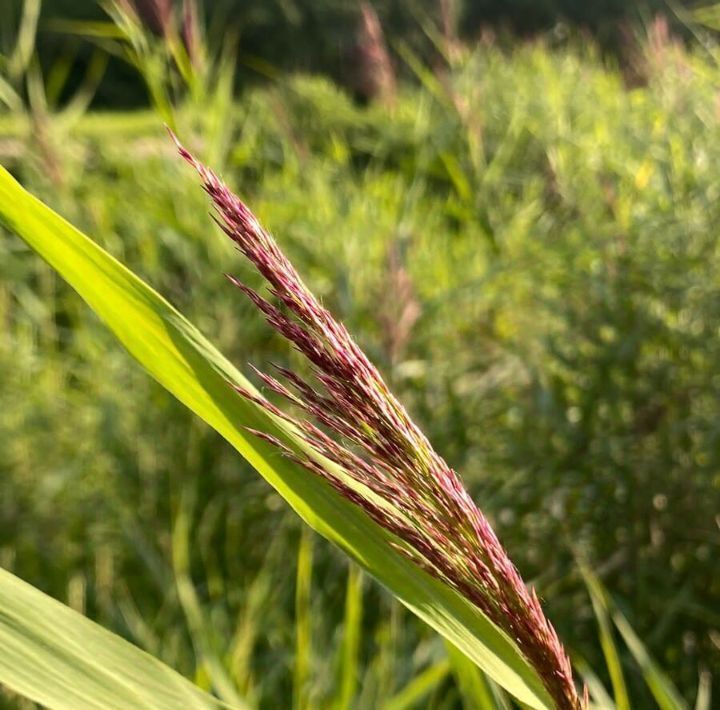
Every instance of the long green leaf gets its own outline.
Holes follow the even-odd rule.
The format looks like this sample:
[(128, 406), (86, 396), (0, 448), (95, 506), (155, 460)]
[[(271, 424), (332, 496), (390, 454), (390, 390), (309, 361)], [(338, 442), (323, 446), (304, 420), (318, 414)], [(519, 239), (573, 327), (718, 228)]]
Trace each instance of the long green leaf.
[(573, 666), (588, 688), (592, 710), (616, 710), (616, 705), (600, 679), (589, 665), (584, 659), (575, 656), (573, 660)]
[(351, 564), (349, 568), (346, 592), (342, 642), (340, 654), (339, 690), (334, 710), (348, 710), (352, 707), (357, 685), (363, 611), (363, 573), (356, 565)]
[[(644, 679), (660, 710), (687, 710), (687, 705), (671, 681), (654, 660), (622, 612), (613, 604), (610, 596), (600, 580), (588, 567), (581, 562), (580, 568), (593, 603), (601, 630), (601, 641), (606, 652), (608, 667), (614, 687), (616, 680), (613, 670), (613, 664), (618, 668), (614, 671), (622, 677), (619, 656), (613, 642), (609, 622), (611, 618), (634, 659), (641, 669)], [(609, 638), (609, 642), (612, 647), (612, 653), (608, 655), (605, 645), (605, 635)], [(622, 689), (625, 701), (630, 706), (624, 682), (622, 679)], [(615, 687), (617, 708), (621, 708), (617, 695), (617, 687)]]
[(468, 658), (450, 643), (446, 642), (446, 648), (451, 669), (458, 685), (463, 702), (463, 707), (467, 709), (482, 710), (494, 710), (501, 706), (493, 691), (487, 679), (479, 668), (470, 662)]
[(275, 448), (247, 432), (247, 426), (269, 432), (295, 450), (303, 445), (289, 428), (233, 392), (228, 383), (254, 388), (188, 321), (163, 298), (102, 249), (26, 191), (4, 170), (0, 170), (0, 220), (29, 244), (70, 283), (146, 370), (161, 384), (225, 438), (253, 465), (311, 527), (336, 544), (396, 595), (412, 611), (456, 645), (503, 687), (531, 708), (549, 708), (553, 705), (537, 674), (520, 653), (513, 641), (464, 598), (414, 565), (392, 547), (393, 536), (369, 519), (365, 513), (335, 492), (326, 482), (280, 455)]
[(446, 658), (429, 667), (414, 678), (398, 693), (390, 699), (383, 706), (383, 710), (408, 710), (415, 707), (439, 685), (446, 677), (450, 670), (450, 663)]
[(580, 569), (589, 592), (593, 608), (599, 628), (601, 645), (610, 677), (614, 696), (614, 703), (618, 710), (630, 710), (631, 707), (620, 658), (613, 636), (611, 627), (607, 596), (597, 577), (584, 564), (580, 563)]
[(211, 682), (219, 697), (234, 706), (242, 702), (235, 687), (226, 670), (216, 646), (212, 633), (213, 629), (205, 615), (190, 575), (190, 522), (192, 511), (192, 497), (184, 493), (174, 524), (172, 535), (172, 553), (177, 593), (194, 643), (197, 656), (207, 670)]
[(0, 684), (42, 705), (59, 710), (126, 708), (146, 708), (174, 710), (181, 708), (209, 709), (223, 707), (222, 703), (205, 693), (167, 666), (143, 651), (4, 570), (0, 569)]
[(695, 705), (695, 710), (710, 710), (712, 702), (712, 677), (709, 671), (705, 670), (701, 670), (700, 673)]
[(311, 605), (314, 540), (311, 532), (306, 527), (302, 533), (298, 551), (296, 575), (295, 604), (296, 626), (296, 635), (294, 669), (293, 676), (293, 710), (307, 710), (311, 707), (310, 698), (310, 674), (312, 651), (312, 638)]
[(656, 702), (661, 710), (687, 710), (687, 705), (672, 682), (656, 663), (626, 618), (619, 610), (615, 609), (612, 613), (613, 620), (631, 654), (642, 670), (643, 676)]

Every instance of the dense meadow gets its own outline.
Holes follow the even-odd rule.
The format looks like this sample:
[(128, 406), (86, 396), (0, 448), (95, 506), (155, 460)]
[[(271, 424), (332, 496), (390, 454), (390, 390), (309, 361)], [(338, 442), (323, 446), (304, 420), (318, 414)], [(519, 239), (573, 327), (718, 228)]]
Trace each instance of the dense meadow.
[[(691, 50), (652, 40), (643, 45), (630, 76), (585, 44), (454, 47), (442, 69), (422, 69), (407, 49), (402, 56), (416, 80), (363, 107), (325, 79), (299, 75), (281, 76), (232, 100), (221, 75), (206, 94), (192, 96), (172, 116), (177, 132), (243, 196), (278, 239), (324, 304), (344, 321), (448, 462), (459, 471), (524, 576), (535, 587), (579, 670), (591, 668), (607, 688), (611, 687), (602, 635), (576, 559), (589, 562), (651, 656), (691, 706), (700, 687), (720, 677), (720, 365), (720, 53), (712, 43)], [(254, 705), (270, 708), (291, 697), (295, 707), (459, 707), (460, 691), (448, 668), (444, 643), (327, 543), (314, 536), (236, 453), (141, 371), (71, 289), (17, 239), (4, 232), (0, 241), (0, 565), (158, 656), (205, 688), (225, 681)], [(164, 294), (245, 371), (272, 361), (303, 370), (299, 358), (226, 280), (226, 271), (260, 285), (208, 217), (207, 200), (165, 135), (166, 107), (132, 113), (59, 113), (36, 97), (33, 110), (0, 115), (0, 161), (29, 188)], [(639, 655), (616, 633), (614, 639), (633, 708), (655, 707)]]

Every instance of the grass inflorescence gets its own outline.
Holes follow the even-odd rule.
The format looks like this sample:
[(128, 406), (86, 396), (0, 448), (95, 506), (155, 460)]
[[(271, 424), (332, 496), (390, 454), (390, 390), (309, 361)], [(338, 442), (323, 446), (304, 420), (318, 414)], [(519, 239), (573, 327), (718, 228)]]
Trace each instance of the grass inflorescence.
[(268, 388), (302, 411), (305, 416), (297, 419), (281, 411), (266, 398), (239, 388), (239, 393), (295, 425), (311, 449), (340, 467), (343, 474), (324, 464), (322, 458), (298, 455), (268, 434), (255, 432), (328, 481), (333, 487), (397, 537), (399, 549), (430, 574), (446, 582), (481, 609), (496, 624), (505, 630), (534, 666), (559, 708), (581, 708), (573, 681), (570, 663), (533, 590), (528, 590), (482, 512), (476, 506), (458, 476), (436, 452), (348, 332), (316, 299), (270, 234), (261, 225), (245, 204), (209, 169), (178, 143), (179, 153), (197, 170), (216, 210), (216, 222), (265, 279), (281, 307), (274, 305), (233, 276), (228, 278), (245, 293), (266, 318), (311, 363), (315, 384), (309, 383), (287, 368), (277, 368), (287, 385), (269, 375), (257, 372)]

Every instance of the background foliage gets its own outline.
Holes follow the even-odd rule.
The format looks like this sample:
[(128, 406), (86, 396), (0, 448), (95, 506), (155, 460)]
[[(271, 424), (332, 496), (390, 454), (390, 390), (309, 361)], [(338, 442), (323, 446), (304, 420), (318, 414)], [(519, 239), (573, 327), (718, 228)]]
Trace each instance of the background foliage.
[[(440, 71), (429, 71), (405, 48), (394, 58), (414, 80), (383, 104), (358, 105), (327, 78), (281, 74), (269, 85), (247, 89), (241, 102), (223, 104), (222, 131), (195, 133), (203, 119), (192, 105), (178, 110), (177, 121), (278, 237), (324, 302), (346, 322), (448, 461), (460, 471), (525, 577), (538, 587), (550, 616), (573, 654), (602, 669), (596, 622), (572, 552), (581, 549), (643, 640), (691, 703), (701, 669), (720, 675), (720, 471), (718, 181), (720, 72), (715, 44), (682, 48), (656, 23), (634, 55), (633, 82), (590, 44), (527, 42), (507, 50), (488, 40), (472, 49), (456, 45)], [(325, 706), (343, 687), (343, 660), (351, 653), (357, 707), (375, 707), (429, 667), (438, 676), (428, 688), (437, 707), (453, 707), (459, 692), (447, 675), (442, 644), (372, 585), (351, 577), (339, 555), (305, 535), (277, 498), (225, 445), (137, 369), (74, 294), (16, 240), (4, 235), (0, 243), (0, 471), (0, 564), (139, 644), (205, 686), (210, 660), (219, 656), (240, 692), (265, 706), (294, 694), (297, 706)], [(30, 188), (160, 290), (238, 363), (299, 363), (226, 282), (222, 272), (244, 268), (208, 218), (206, 200), (173, 152), (153, 112), (91, 114), (65, 123), (36, 107), (0, 117), (0, 159)], [(345, 645), (348, 602), (363, 610), (356, 656)], [(627, 670), (633, 707), (653, 706), (637, 673)]]
[[(257, 83), (270, 71), (299, 71), (325, 74), (346, 86), (353, 87), (358, 24), (360, 15), (359, 3), (345, 0), (214, 0), (204, 2), (204, 13), (208, 20), (210, 37), (217, 43), (230, 27), (238, 37), (239, 87)], [(635, 26), (649, 21), (656, 11), (668, 12), (666, 0), (594, 0), (590, 3), (567, 0), (376, 0), (372, 4), (381, 19), (384, 31), (390, 43), (406, 42), (427, 58), (437, 58), (434, 46), (420, 29), (420, 21), (442, 22), (446, 17), (457, 34), (473, 42), (484, 32), (517, 33), (527, 37), (548, 35), (558, 41), (577, 31), (595, 38), (604, 49), (622, 56)], [(60, 58), (73, 54), (77, 63), (72, 78), (80, 80), (80, 65), (89, 58), (89, 46), (72, 41), (53, 30), (53, 20), (101, 20), (106, 16), (97, 0), (43, 0), (41, 12), (39, 57), (48, 69)], [(137, 106), (147, 102), (142, 81), (120, 61), (111, 61), (107, 75), (95, 98), (95, 105), (118, 107)], [(12, 17), (19, 14), (24, 0), (5, 0), (3, 10), (6, 28), (13, 24)], [(151, 21), (158, 15), (154, 8), (170, 4), (164, 0), (141, 0), (138, 4), (146, 9), (143, 15)], [(679, 0), (673, 7), (706, 5), (705, 1)], [(676, 30), (682, 31), (682, 24), (675, 23)], [(511, 43), (513, 34), (505, 38)]]

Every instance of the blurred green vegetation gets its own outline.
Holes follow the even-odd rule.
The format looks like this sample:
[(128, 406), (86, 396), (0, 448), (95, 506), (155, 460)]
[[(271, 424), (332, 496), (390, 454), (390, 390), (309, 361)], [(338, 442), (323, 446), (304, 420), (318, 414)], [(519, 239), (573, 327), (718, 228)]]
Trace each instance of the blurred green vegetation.
[[(441, 452), (462, 475), (526, 579), (537, 587), (565, 644), (609, 685), (592, 605), (573, 553), (582, 553), (656, 660), (692, 704), (701, 672), (720, 677), (720, 258), (716, 231), (720, 220), (720, 50), (712, 41), (684, 50), (657, 24), (635, 55), (633, 87), (589, 45), (552, 49), (537, 41), (505, 51), (488, 41), (473, 49), (453, 43), (440, 70), (426, 70), (406, 44), (400, 57), (417, 82), (363, 108), (325, 78), (285, 75), (231, 103), (231, 82), (207, 78), (205, 94), (192, 86), (169, 115), (183, 138), (217, 166), (278, 238), (315, 292), (346, 323)], [(455, 708), (462, 693), (448, 674), (444, 645), (373, 585), (363, 581), (334, 550), (306, 535), (275, 494), (217, 437), (139, 371), (79, 299), (16, 238), (0, 238), (0, 467), (0, 565), (136, 642), (206, 687), (218, 660), (241, 693), (264, 708), (292, 696), (296, 707), (370, 707), (405, 696), (432, 707)], [(222, 275), (229, 270), (258, 285), (208, 217), (206, 199), (171, 148), (158, 113), (64, 113), (48, 101), (28, 65), (30, 103), (0, 116), (0, 160), (31, 190), (88, 233), (176, 304), (236, 363), (302, 365)], [(653, 707), (653, 700), (629, 652), (620, 650), (632, 707)]]
[[(678, 0), (670, 5), (664, 0), (594, 0), (587, 2), (572, 0), (372, 0), (390, 44), (407, 43), (426, 58), (437, 58), (432, 44), (419, 28), (420, 21), (445, 23), (459, 36), (473, 41), (484, 32), (495, 32), (502, 36), (512, 32), (524, 36), (549, 36), (553, 42), (565, 42), (568, 34), (582, 32), (598, 41), (605, 50), (623, 57), (635, 23), (649, 21), (655, 12), (663, 12), (673, 17), (673, 9), (711, 4), (712, 0)], [(208, 30), (212, 41), (220, 41), (230, 29), (237, 35), (238, 86), (244, 88), (264, 80), (267, 74), (287, 71), (321, 73), (352, 89), (360, 11), (360, 0), (206, 0), (199, 4), (208, 21)], [(56, 31), (55, 21), (101, 21), (107, 17), (103, 9), (109, 0), (43, 0), (40, 10), (40, 63), (49, 70), (57, 62), (73, 58), (72, 83), (80, 82), (83, 65), (92, 54), (87, 45)], [(117, 108), (141, 106), (148, 103), (142, 80), (121, 61), (112, 58), (106, 77), (95, 97), (95, 106)], [(161, 23), (160, 18), (171, 5), (181, 6), (184, 0), (132, 0), (148, 23), (157, 31)], [(3, 0), (3, 15), (0, 21), (0, 35), (7, 33), (21, 13), (25, 0)]]

